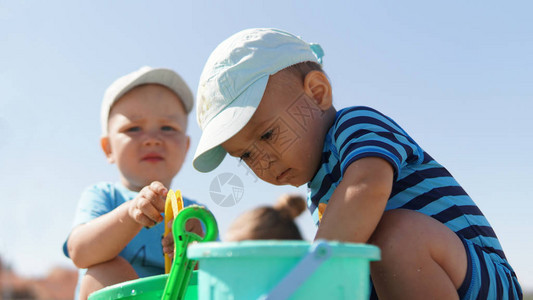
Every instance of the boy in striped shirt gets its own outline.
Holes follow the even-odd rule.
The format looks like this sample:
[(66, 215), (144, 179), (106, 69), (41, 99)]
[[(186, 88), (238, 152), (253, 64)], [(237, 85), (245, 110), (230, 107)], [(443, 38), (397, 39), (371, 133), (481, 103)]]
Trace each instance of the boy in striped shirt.
[(316, 238), (378, 245), (382, 252), (382, 260), (371, 265), (371, 275), (374, 287), (372, 298), (394, 299), (521, 299), (522, 293), (518, 281), (491, 226), (472, 200), (445, 168), (433, 159), (393, 120), (373, 109), (366, 107), (350, 107), (337, 111), (332, 104), (332, 87), (321, 66), (323, 52), (319, 45), (310, 44), (291, 34), (277, 29), (259, 28), (241, 31), (224, 41), (213, 51), (203, 70), (198, 91), (197, 117), (203, 132), (192, 164), (200, 171), (208, 172), (217, 167), (227, 153), (243, 160), (260, 179), (273, 184), (300, 186), (307, 183), (309, 188), (308, 207), (318, 227)]

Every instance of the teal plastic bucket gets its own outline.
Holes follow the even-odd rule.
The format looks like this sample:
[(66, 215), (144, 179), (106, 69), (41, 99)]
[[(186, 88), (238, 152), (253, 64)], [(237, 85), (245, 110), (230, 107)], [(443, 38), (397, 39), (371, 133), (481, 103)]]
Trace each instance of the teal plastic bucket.
[(380, 260), (380, 249), (372, 245), (331, 242), (324, 242), (312, 244), (304, 241), (244, 241), (246, 242), (222, 243), (213, 242), (191, 245), (188, 250), (188, 258), (199, 261), (198, 282), (198, 295), (200, 299), (368, 299), (370, 291), (370, 261)]
[[(129, 299), (140, 299), (138, 300), (147, 299), (161, 299), (163, 295), (169, 274), (163, 274), (163, 275), (159, 275), (142, 278), (110, 286), (95, 292), (90, 295), (88, 299), (93, 300)], [(192, 275), (186, 290), (185, 299), (195, 300), (198, 299), (198, 276), (197, 271), (193, 271)]]

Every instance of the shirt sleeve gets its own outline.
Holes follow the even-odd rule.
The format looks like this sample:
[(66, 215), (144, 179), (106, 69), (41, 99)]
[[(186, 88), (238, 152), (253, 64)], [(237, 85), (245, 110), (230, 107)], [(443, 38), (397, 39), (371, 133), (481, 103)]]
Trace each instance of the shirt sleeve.
[(93, 186), (88, 188), (82, 193), (77, 209), (72, 228), (81, 224), (87, 223), (87, 222), (107, 213), (111, 211), (114, 207), (109, 195), (110, 191), (97, 186)]
[(389, 162), (394, 170), (394, 180), (400, 175), (401, 169), (407, 164), (415, 162), (420, 162), (423, 158), (423, 150), (409, 136), (404, 130), (391, 119), (373, 109), (366, 107), (353, 107), (342, 112), (335, 124), (334, 143), (337, 149), (341, 163), (341, 171), (343, 175), (349, 165), (359, 159), (366, 157), (379, 157)]

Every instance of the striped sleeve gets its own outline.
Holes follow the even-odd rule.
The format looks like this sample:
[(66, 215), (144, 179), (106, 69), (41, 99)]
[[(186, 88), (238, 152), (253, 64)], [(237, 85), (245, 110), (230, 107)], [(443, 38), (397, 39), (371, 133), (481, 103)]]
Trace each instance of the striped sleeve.
[(341, 164), (341, 171), (343, 175), (347, 167), (356, 160), (366, 157), (379, 157), (384, 159), (390, 163), (394, 170), (395, 179), (399, 176), (400, 171), (406, 164), (414, 162), (420, 162), (423, 158), (423, 151), (407, 134), (407, 133), (392, 120), (375, 110), (367, 107), (352, 107), (341, 112), (335, 124), (334, 143), (338, 151)]

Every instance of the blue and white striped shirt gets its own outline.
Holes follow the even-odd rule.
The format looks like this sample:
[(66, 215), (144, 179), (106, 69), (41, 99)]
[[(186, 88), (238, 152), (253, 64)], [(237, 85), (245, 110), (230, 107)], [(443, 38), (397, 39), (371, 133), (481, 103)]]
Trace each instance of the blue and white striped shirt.
[(478, 245), (486, 252), (498, 256), (500, 260), (506, 260), (501, 246), (493, 230), (485, 217), (469, 196), (446, 169), (425, 152), (402, 128), (391, 119), (377, 111), (367, 107), (350, 107), (337, 112), (335, 123), (327, 134), (323, 149), (321, 167), (309, 184), (308, 207), (316, 224), (320, 223), (319, 219), (333, 192), (343, 178), (343, 174), (352, 162), (365, 157), (380, 157), (389, 162), (394, 170), (394, 181), (392, 191), (385, 210), (402, 208), (417, 211), (432, 217), (445, 225), (462, 237)]

